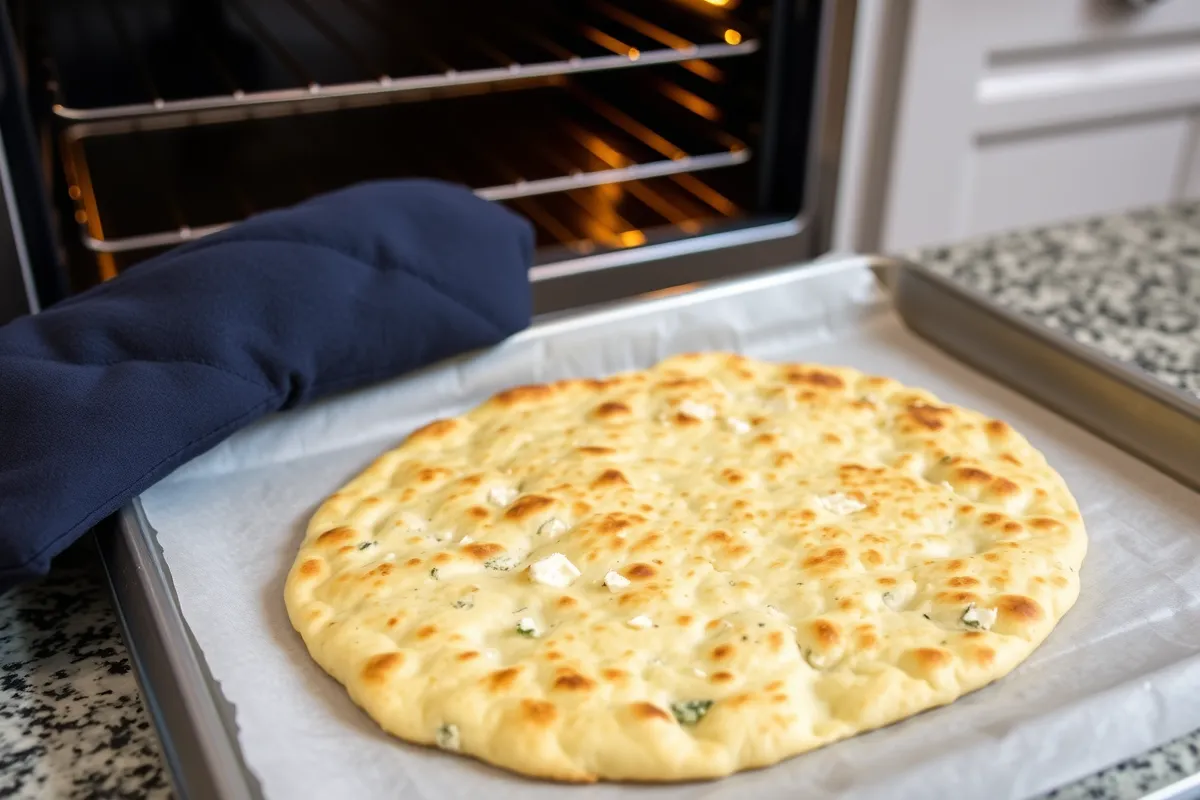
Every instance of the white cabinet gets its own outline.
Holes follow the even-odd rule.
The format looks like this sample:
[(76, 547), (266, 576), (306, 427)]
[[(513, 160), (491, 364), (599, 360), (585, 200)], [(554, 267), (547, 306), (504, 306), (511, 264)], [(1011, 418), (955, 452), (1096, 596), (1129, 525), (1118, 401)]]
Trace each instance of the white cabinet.
[(1185, 198), (1200, 198), (1200, 0), (1164, 0), (1136, 9), (1118, 0), (860, 0), (856, 47), (836, 229), (838, 247), (894, 251), (999, 231)]

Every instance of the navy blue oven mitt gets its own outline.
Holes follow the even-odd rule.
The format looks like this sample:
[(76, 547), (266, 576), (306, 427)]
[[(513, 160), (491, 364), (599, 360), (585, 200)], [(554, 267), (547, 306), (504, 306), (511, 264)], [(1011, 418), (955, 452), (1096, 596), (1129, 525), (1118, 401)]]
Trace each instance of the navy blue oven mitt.
[(0, 591), (47, 571), (52, 558), (96, 523), (180, 465), (263, 415), (414, 369), (459, 353), (490, 345), (528, 326), (531, 316), (530, 266), (534, 237), (527, 221), (450, 184), (416, 180), (370, 183), (316, 198), (294, 208), (265, 214), (141, 264), (106, 283), (0, 328)]

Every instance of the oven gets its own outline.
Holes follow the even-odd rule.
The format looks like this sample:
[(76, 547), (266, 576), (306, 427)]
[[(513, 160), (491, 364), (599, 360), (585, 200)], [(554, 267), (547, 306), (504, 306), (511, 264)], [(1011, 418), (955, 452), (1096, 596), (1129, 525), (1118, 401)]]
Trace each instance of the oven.
[(0, 320), (41, 308), (106, 279), (178, 244), (210, 234), (251, 215), (364, 180), (420, 176), (455, 181), (524, 215), (536, 229), (538, 247), (531, 275), (538, 313), (559, 311), (810, 259), (828, 249), (856, 3), (843, 0), (463, 0), (449, 4), (398, 0), (8, 0), (0, 8), (0, 239)]

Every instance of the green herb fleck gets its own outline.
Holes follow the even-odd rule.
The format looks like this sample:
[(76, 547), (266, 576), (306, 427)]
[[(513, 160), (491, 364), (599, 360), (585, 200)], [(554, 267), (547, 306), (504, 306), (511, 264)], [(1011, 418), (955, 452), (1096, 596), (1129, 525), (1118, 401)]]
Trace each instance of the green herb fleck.
[(929, 614), (927, 614), (923, 613), (922, 616), (927, 620), (931, 620), (931, 618)]
[(439, 580), (439, 568), (432, 568), (430, 571), (430, 577), (434, 580)]
[(693, 726), (700, 722), (713, 706), (713, 700), (688, 700), (672, 703), (670, 707), (673, 714), (679, 724), (686, 726)]
[(826, 665), (825, 657), (815, 653), (810, 649), (801, 647), (801, 652), (803, 657), (810, 667), (817, 670), (822, 670)]
[(951, 456), (944, 456), (939, 460), (939, 464), (944, 464), (942, 465), (949, 464), (953, 460)]
[(977, 630), (981, 628), (981, 622), (976, 614), (973, 613), (975, 607), (973, 603), (967, 606), (960, 618), (960, 620), (965, 627), (973, 630)]
[(500, 571), (510, 571), (515, 565), (515, 560), (508, 556), (498, 556), (484, 562), (484, 567), (488, 569)]
[(471, 609), (474, 605), (474, 600), (472, 596), (468, 595), (467, 597), (461, 598), (453, 603), (453, 607), (457, 609)]
[(439, 726), (436, 735), (436, 743), (438, 747), (446, 750), (457, 751), (461, 748), (459, 731), (456, 725), (448, 723)]
[(537, 638), (538, 632), (535, 622), (531, 618), (525, 617), (517, 622), (515, 628), (518, 634), (527, 638)]
[(358, 545), (358, 550), (362, 551), (368, 548), (377, 544), (374, 540), (369, 542), (364, 542)]

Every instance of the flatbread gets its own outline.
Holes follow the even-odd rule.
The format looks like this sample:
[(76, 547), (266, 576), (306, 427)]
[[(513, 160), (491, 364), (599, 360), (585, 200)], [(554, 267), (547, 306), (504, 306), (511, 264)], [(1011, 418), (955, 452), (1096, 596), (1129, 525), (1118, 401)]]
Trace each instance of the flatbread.
[(658, 781), (710, 778), (765, 765), (948, 702), (1005, 675), (1032, 652), (1076, 601), (1087, 538), (1075, 500), (1041, 454), (1003, 421), (941, 402), (929, 393), (845, 368), (760, 362), (723, 352), (676, 356), (647, 371), (511, 389), (463, 416), (427, 424), (324, 502), (313, 518), (286, 585), (287, 611), (313, 657), (387, 731), (405, 740), (448, 748), (524, 774), (580, 783), (604, 778)]

